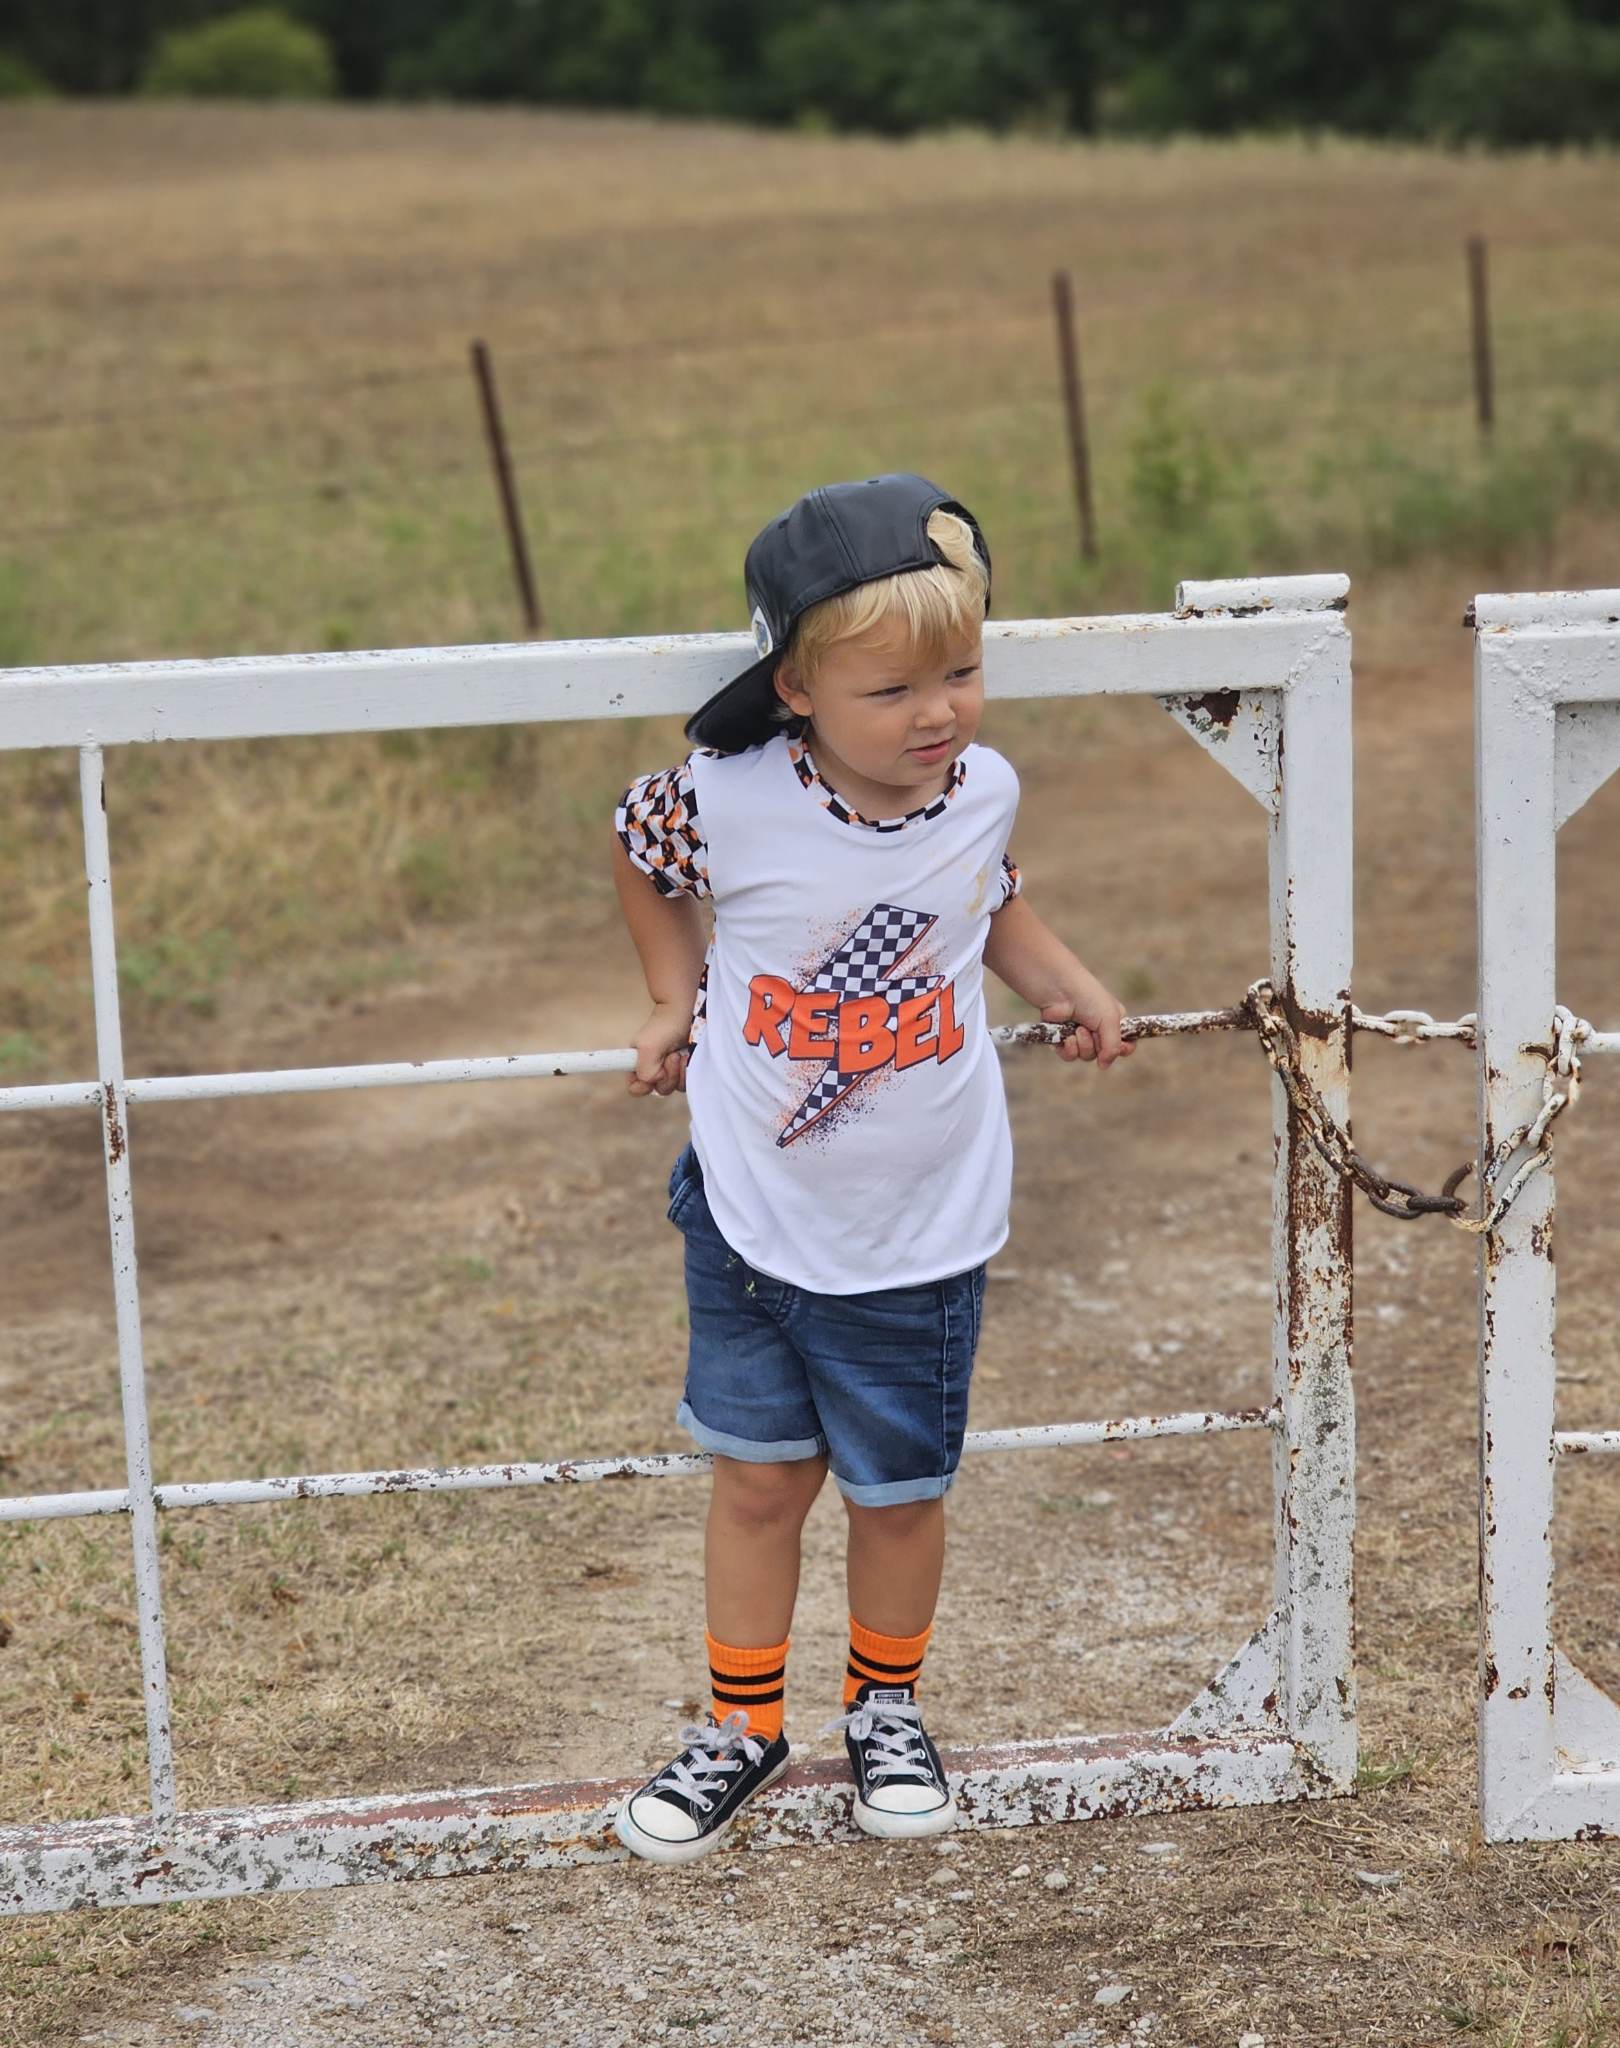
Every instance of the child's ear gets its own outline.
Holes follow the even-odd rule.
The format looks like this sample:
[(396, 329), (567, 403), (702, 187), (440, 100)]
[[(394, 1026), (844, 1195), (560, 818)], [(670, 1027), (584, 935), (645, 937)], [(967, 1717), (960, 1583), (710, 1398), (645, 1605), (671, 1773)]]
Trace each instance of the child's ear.
[(774, 684), (779, 699), (798, 717), (809, 718), (812, 710), (810, 698), (804, 690), (798, 671), (788, 659), (784, 658), (775, 671)]

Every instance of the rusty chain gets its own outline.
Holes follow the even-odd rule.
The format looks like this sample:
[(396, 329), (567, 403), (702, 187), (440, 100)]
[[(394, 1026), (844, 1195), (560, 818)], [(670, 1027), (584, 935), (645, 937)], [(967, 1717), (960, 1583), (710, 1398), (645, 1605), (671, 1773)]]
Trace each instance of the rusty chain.
[[(1493, 1232), (1532, 1177), (1551, 1163), (1551, 1123), (1578, 1098), (1581, 1068), (1577, 1047), (1591, 1032), (1591, 1026), (1560, 1005), (1555, 1008), (1551, 1045), (1536, 1048), (1547, 1060), (1541, 1105), (1535, 1117), (1499, 1141), (1480, 1176), (1482, 1214), (1471, 1217), (1458, 1189), (1480, 1163), (1469, 1159), (1449, 1176), (1437, 1196), (1383, 1175), (1355, 1150), (1349, 1137), (1301, 1067), (1298, 1035), (1283, 1012), (1272, 983), (1263, 979), (1252, 985), (1244, 1002), (1267, 1057), (1317, 1152), (1338, 1175), (1356, 1185), (1381, 1212), (1405, 1221), (1436, 1213), (1471, 1235)], [(1352, 1024), (1406, 1044), (1441, 1038), (1475, 1039), (1475, 1020), (1471, 1016), (1443, 1026), (1423, 1012), (1399, 1011), (1375, 1019), (1355, 1011)], [(1515, 1155), (1526, 1145), (1534, 1149), (1504, 1181), (1503, 1176)]]
[[(1361, 1190), (1378, 1210), (1401, 1221), (1437, 1214), (1466, 1233), (1483, 1234), (1494, 1230), (1532, 1177), (1551, 1162), (1551, 1123), (1578, 1098), (1581, 1072), (1578, 1046), (1590, 1036), (1592, 1027), (1560, 1004), (1555, 1008), (1550, 1045), (1530, 1047), (1547, 1060), (1541, 1105), (1535, 1117), (1500, 1140), (1481, 1176), (1481, 1213), (1475, 1217), (1458, 1191), (1480, 1163), (1472, 1158), (1449, 1175), (1437, 1196), (1383, 1174), (1359, 1153), (1302, 1067), (1298, 1037), (1269, 979), (1254, 982), (1241, 1004), (1225, 1009), (1125, 1018), (1122, 1035), (1129, 1040), (1234, 1029), (1253, 1029), (1315, 1149), (1335, 1173)], [(1351, 1027), (1404, 1045), (1446, 1040), (1477, 1044), (1477, 1020), (1473, 1014), (1441, 1023), (1424, 1011), (1402, 1009), (1372, 1016), (1351, 1006)], [(1074, 1023), (1039, 1023), (997, 1029), (991, 1037), (1009, 1044), (1056, 1044), (1076, 1030)], [(1511, 1161), (1527, 1145), (1531, 1154), (1508, 1174)]]

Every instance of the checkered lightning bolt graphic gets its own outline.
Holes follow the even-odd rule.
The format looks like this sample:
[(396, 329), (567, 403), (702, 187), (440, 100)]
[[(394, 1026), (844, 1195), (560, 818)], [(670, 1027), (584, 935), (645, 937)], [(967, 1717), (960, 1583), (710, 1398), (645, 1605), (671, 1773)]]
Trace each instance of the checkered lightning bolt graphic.
[[(832, 993), (842, 1001), (883, 995), (888, 1001), (887, 1028), (894, 1029), (900, 1001), (939, 988), (943, 976), (913, 976), (894, 979), (895, 971), (937, 921), (935, 915), (881, 903), (864, 916), (857, 927), (800, 987), (800, 993)], [(849, 1094), (863, 1075), (840, 1068), (838, 1051), (830, 1051), (826, 1066), (777, 1139), (778, 1146), (789, 1145)]]

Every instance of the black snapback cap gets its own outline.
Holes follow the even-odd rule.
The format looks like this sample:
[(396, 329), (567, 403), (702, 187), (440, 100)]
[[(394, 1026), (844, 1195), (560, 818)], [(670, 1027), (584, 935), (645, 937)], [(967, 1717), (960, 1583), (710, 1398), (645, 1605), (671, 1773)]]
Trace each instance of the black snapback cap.
[(929, 480), (911, 473), (890, 473), (867, 479), (815, 488), (763, 528), (748, 548), (744, 579), (759, 659), (710, 698), (687, 722), (684, 733), (691, 742), (731, 754), (765, 742), (782, 728), (773, 679), (798, 618), (813, 605), (882, 577), (939, 566), (945, 559), (925, 529), (933, 512), (943, 508), (963, 518), (989, 574), (990, 556), (979, 525), (965, 506)]

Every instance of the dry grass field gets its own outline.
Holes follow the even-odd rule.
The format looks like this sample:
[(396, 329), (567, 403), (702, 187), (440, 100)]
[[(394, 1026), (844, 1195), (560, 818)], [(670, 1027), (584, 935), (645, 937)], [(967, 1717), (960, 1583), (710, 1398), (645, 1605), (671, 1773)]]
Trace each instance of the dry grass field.
[[(0, 659), (52, 661), (511, 637), (514, 618), (463, 350), (483, 332), (501, 370), (552, 631), (579, 634), (737, 624), (740, 547), (807, 480), (901, 463), (944, 475), (988, 525), (1001, 617), (1168, 599), (1170, 578), (1242, 567), (1348, 567), (1357, 644), (1358, 1001), (1472, 1006), (1469, 643), (1455, 621), (1475, 588), (1615, 582), (1620, 183), (1612, 160), (1442, 158), (1338, 146), (1090, 150), (962, 137), (898, 147), (506, 113), (12, 109), (0, 129), (7, 507), (0, 558)], [(1474, 1441), (1471, 1252), (1457, 1233), (1358, 1216), (1362, 1788), (1334, 1806), (972, 1836), (953, 1857), (873, 1846), (664, 1872), (616, 1867), (531, 1879), (0, 1924), (0, 2042), (278, 2042), (799, 2040), (1017, 2048), (1453, 2041), (1560, 2048), (1620, 2042), (1620, 1862), (1613, 1843), (1485, 1850), (1472, 1820)], [(152, 1109), (131, 1132), (157, 1463), (162, 1478), (675, 1447), (683, 1320), (658, 1168), (678, 1143), (679, 1110), (585, 1081)], [(638, 1002), (594, 846), (622, 775), (669, 756), (667, 729), (613, 728), (116, 754), (109, 774), (131, 1068), (301, 1064), (622, 1041)], [(700, 1674), (700, 1484), (199, 1513), (163, 1529), (182, 1793), (189, 1805), (512, 1778), (627, 1774), (660, 1757)], [(1106, 1078), (1030, 1054), (1010, 1067), (1020, 1187), (974, 1387), (974, 1427), (1262, 1396), (1268, 1335), (1266, 1079), (1252, 1044), (1152, 1047)], [(1270, 1488), (1263, 1445), (1223, 1439), (973, 1462), (953, 1495), (951, 1557), (927, 1685), (944, 1742), (1153, 1724), (1176, 1712), (1265, 1612)], [(1039, 906), (1138, 1007), (1229, 1002), (1264, 964), (1262, 830), (1250, 800), (1145, 704), (1004, 709), (988, 731), (1025, 778), (1018, 853)], [(8, 1492), (117, 1483), (121, 1461), (99, 1142), (86, 1118), (0, 1118), (0, 1465)], [(19, 1820), (130, 1809), (143, 1786), (126, 1532), (114, 1521), (0, 1530), (0, 1813)], [(88, 1065), (72, 761), (3, 762), (0, 1073), (25, 1080)], [(1620, 1403), (1620, 1127), (1601, 1071), (1561, 1140), (1562, 1426), (1613, 1426)], [(1357, 1059), (1359, 1141), (1390, 1169), (1435, 1183), (1472, 1148), (1467, 1056), (1367, 1044)], [(1559, 1482), (1559, 1640), (1596, 1679), (1620, 1688), (1616, 1475), (1597, 1466)], [(1611, 907), (1620, 789), (1607, 790), (1564, 835), (1561, 993), (1601, 1024), (1620, 1020)], [(1055, 263), (1076, 269), (1093, 400), (1105, 558), (1076, 563), (1045, 293)], [(812, 1515), (788, 1711), (802, 1740), (837, 1708), (840, 1511), (829, 1495)], [(1502, 376), (1500, 447), (1483, 465), (1467, 418), (1460, 239), (1492, 236)]]
[[(1001, 617), (1164, 605), (1178, 576), (1341, 564), (1358, 577), (1444, 549), (1480, 580), (1545, 580), (1543, 548), (1569, 503), (1620, 503), (1620, 399), (1611, 370), (1620, 299), (1620, 180), (1609, 157), (1491, 160), (1324, 145), (1055, 146), (968, 136), (895, 145), (509, 112), (12, 105), (0, 127), (0, 437), (9, 489), (0, 522), (0, 664), (506, 639), (519, 627), (466, 358), (474, 334), (495, 351), (550, 630), (559, 636), (735, 626), (745, 539), (810, 478), (910, 466), (948, 478), (995, 534)], [(552, 884), (643, 740), (620, 730), (545, 743), (552, 799), (533, 805), (542, 745), (523, 733), (265, 749), (222, 747), (120, 762), (116, 835), (130, 1004), (163, 1034), (175, 1014), (208, 1010), (226, 976), (267, 965), (317, 998), (411, 972), (421, 927), (502, 912)], [(59, 1067), (85, 1011), (75, 822), (58, 761), (0, 767), (0, 853), (17, 944), (0, 964), (0, 1073)], [(1075, 272), (1104, 552), (1093, 569), (1078, 561), (1048, 293), (1054, 266)], [(1483, 464), (1470, 409), (1462, 241), (1491, 237), (1500, 393), (1496, 457)]]

